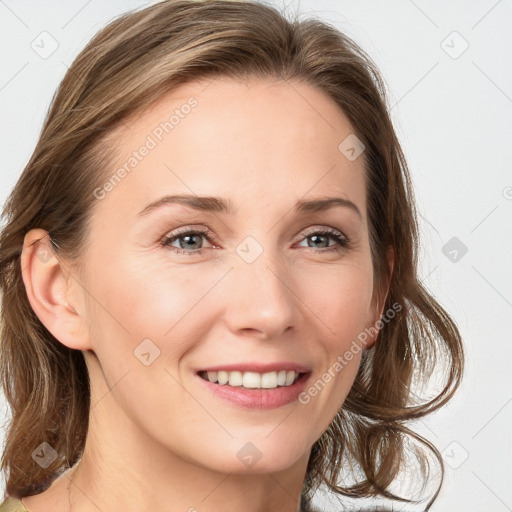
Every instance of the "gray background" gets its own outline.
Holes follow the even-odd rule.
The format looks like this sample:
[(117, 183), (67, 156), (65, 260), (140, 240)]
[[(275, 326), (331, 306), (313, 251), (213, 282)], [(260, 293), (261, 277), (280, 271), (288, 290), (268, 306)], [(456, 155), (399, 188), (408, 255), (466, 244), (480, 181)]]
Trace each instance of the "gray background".
[[(454, 1), (450, 2), (415, 0), (372, 1), (300, 0), (286, 2), (275, 0), (274, 5), (327, 19), (358, 42), (378, 64), (389, 86), (393, 119), (411, 169), (418, 203), (423, 244), (420, 271), (426, 285), (456, 319), (466, 343), (467, 369), (463, 384), (452, 403), (430, 418), (418, 423), (415, 427), (441, 449), (447, 466), (445, 485), (432, 510), (476, 512), (512, 510), (511, 464), (512, 398), (510, 375), (512, 347), (509, 330), (512, 308), (511, 236), (512, 176), (509, 171), (512, 149), (512, 30), (512, 2), (508, 0)], [(52, 95), (70, 63), (95, 32), (120, 13), (154, 2), (82, 0), (45, 2), (0, 0), (0, 199), (2, 203), (31, 155)], [(399, 510), (422, 510), (421, 506), (398, 506)]]

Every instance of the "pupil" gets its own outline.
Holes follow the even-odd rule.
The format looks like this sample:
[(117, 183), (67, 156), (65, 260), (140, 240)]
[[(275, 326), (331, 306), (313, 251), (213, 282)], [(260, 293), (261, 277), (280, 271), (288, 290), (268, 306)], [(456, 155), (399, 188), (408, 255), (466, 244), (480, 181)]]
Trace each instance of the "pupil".
[[(191, 246), (195, 245), (194, 244), (193, 242), (191, 243), (185, 242), (184, 244), (180, 244), (181, 246), (181, 248), (196, 248)], [(188, 240), (193, 238), (197, 236), (198, 235), (186, 235), (181, 238), (186, 239)]]
[[(326, 239), (327, 237), (323, 235), (312, 235), (310, 238), (314, 240), (317, 239), (322, 239), (322, 238)], [(324, 241), (325, 243), (325, 240)]]

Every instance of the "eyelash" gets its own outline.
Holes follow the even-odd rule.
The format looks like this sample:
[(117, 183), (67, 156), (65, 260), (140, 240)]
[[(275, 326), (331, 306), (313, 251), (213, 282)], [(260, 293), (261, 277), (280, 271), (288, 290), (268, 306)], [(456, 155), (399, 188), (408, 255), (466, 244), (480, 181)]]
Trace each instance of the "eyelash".
[[(205, 249), (199, 249), (191, 251), (171, 246), (174, 241), (185, 235), (202, 235), (211, 243), (215, 241), (215, 238), (210, 230), (206, 228), (202, 229), (201, 228), (192, 230), (185, 228), (164, 237), (161, 242), (161, 245), (179, 254), (196, 255), (201, 255)], [(310, 248), (316, 253), (323, 253), (335, 251), (339, 251), (350, 248), (350, 242), (348, 238), (338, 231), (330, 228), (325, 228), (323, 229), (314, 231), (307, 233), (301, 241), (314, 235), (328, 236), (333, 239), (338, 243), (332, 246), (322, 249), (318, 249)]]

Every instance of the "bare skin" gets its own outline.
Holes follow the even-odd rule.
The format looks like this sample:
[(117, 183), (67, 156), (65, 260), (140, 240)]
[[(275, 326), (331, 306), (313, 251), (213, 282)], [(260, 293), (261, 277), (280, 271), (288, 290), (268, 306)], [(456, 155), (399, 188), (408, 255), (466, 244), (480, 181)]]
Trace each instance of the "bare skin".
[[(250, 84), (219, 79), (182, 85), (116, 132), (117, 164), (106, 173), (106, 180), (133, 155), (168, 115), (194, 97), (198, 104), (125, 176), (98, 199), (92, 212), (90, 236), (79, 269), (59, 258), (37, 258), (37, 251), (49, 243), (45, 232), (36, 228), (27, 234), (22, 256), (23, 277), (31, 305), (45, 326), (63, 345), (83, 351), (90, 374), (92, 404), (86, 450), (78, 466), (55, 481), (46, 492), (22, 499), (31, 512), (58, 512), (73, 511), (252, 512), (297, 512), (311, 447), (332, 421), (353, 384), (362, 355), (357, 336), (381, 317), (384, 298), (376, 296), (369, 243), (363, 156), (351, 161), (337, 147), (353, 130), (347, 118), (327, 96), (307, 84), (251, 80)], [(295, 401), (269, 409), (249, 409), (214, 395), (197, 373), (209, 365), (290, 361), (309, 368), (309, 384), (317, 382), (356, 341), (355, 355), (306, 403)], [(197, 211), (183, 205), (165, 205), (140, 214), (148, 204), (173, 193), (223, 197), (230, 200), (234, 213)], [(297, 201), (327, 197), (344, 198), (356, 207), (344, 205), (314, 212), (295, 212)], [(149, 366), (133, 355), (143, 340), (149, 340), (160, 352)], [(248, 251), (263, 251), (250, 264), (236, 249), (250, 235)], [(256, 463), (249, 465), (241, 461), (240, 450), (246, 445), (260, 455)], [(349, 246), (340, 245), (334, 237), (317, 234), (327, 228), (340, 233)], [(189, 233), (206, 227), (214, 238), (202, 235)], [(160, 242), (167, 236), (175, 239), (166, 246)], [(367, 339), (366, 349), (376, 340)]]

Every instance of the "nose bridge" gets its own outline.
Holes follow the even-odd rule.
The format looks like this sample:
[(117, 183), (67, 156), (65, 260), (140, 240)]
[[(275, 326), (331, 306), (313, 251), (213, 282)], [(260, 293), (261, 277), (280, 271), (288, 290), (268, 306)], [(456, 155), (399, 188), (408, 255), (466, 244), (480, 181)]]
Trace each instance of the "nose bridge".
[(276, 250), (264, 246), (252, 236), (247, 236), (236, 248), (236, 253), (234, 261), (234, 268), (231, 274), (231, 287), (229, 295), (229, 302), (226, 312), (228, 321), (233, 330), (248, 329), (259, 331), (260, 336), (268, 337), (277, 336), (289, 327), (295, 324), (297, 309), (296, 298), (293, 293), (293, 288), (286, 266)]

